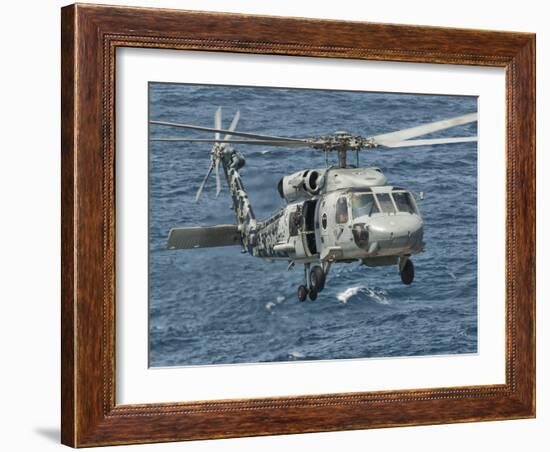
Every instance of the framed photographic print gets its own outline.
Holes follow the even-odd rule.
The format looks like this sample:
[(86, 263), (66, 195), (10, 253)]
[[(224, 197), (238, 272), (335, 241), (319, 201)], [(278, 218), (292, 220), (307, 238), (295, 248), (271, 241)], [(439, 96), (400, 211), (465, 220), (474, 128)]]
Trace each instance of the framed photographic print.
[(62, 9), (62, 443), (76, 447), (523, 418), (535, 416), (535, 38), (532, 34), (75, 4)]

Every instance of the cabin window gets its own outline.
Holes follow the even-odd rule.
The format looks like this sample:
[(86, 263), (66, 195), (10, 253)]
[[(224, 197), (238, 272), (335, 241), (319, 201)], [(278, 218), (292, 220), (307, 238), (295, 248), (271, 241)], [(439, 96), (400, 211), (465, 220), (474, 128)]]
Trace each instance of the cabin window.
[(352, 198), (352, 210), (353, 218), (358, 218), (366, 215), (370, 216), (371, 214), (379, 212), (379, 210), (374, 199), (374, 196), (370, 193), (361, 193), (357, 194), (354, 194)]
[(326, 230), (327, 226), (327, 214), (325, 213), (323, 213), (322, 218), (322, 226), (323, 230)]
[(415, 213), (414, 205), (409, 192), (393, 192), (393, 197), (398, 210), (401, 212), (406, 212), (411, 214)]
[(378, 200), (381, 210), (385, 213), (395, 213), (395, 208), (390, 195), (389, 193), (377, 193), (376, 196)]
[(336, 223), (338, 224), (342, 224), (347, 223), (349, 218), (347, 200), (345, 196), (339, 198), (336, 204)]

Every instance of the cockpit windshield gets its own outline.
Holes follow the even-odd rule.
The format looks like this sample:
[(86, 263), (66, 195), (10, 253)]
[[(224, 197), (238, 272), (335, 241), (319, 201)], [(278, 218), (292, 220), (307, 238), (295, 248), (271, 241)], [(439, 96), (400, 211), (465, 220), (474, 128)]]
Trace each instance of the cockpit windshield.
[(390, 195), (389, 193), (377, 193), (376, 196), (378, 200), (381, 210), (385, 213), (395, 213), (395, 209)]
[(379, 212), (379, 210), (373, 196), (373, 194), (369, 193), (355, 193), (352, 197), (352, 212), (354, 219), (362, 216), (369, 215)]
[(393, 192), (392, 195), (398, 210), (401, 212), (405, 212), (413, 214), (416, 213), (415, 210), (414, 204), (411, 198), (411, 194), (407, 192)]
[(395, 214), (397, 208), (397, 212), (404, 212), (412, 214), (417, 213), (411, 193), (403, 191), (395, 191), (391, 193), (353, 193), (351, 200), (353, 217), (356, 218), (363, 216), (369, 216), (376, 213), (384, 213)]

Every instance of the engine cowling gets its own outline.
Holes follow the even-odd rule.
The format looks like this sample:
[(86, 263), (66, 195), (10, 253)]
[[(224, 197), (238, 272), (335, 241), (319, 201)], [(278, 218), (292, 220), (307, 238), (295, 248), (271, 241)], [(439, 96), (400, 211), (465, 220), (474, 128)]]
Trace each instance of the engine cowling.
[(280, 196), (288, 202), (292, 202), (300, 200), (305, 200), (311, 198), (319, 193), (324, 184), (326, 170), (313, 169), (298, 172), (282, 178), (278, 184), (278, 189)]

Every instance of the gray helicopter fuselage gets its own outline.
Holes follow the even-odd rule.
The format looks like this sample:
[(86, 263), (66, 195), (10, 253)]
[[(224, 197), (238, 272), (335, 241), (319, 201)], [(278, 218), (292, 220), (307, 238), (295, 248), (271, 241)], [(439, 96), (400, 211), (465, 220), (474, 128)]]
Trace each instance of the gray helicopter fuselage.
[(314, 262), (319, 261), (332, 262), (361, 260), (365, 264), (371, 266), (396, 264), (400, 257), (412, 255), (423, 251), (423, 222), (412, 193), (404, 189), (386, 184), (386, 178), (378, 168), (329, 168), (303, 171), (283, 178), (279, 184), (279, 193), (289, 204), (268, 218), (257, 222), (249, 238), (246, 249), (251, 255), (271, 260), (286, 260), (296, 262)]

